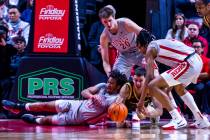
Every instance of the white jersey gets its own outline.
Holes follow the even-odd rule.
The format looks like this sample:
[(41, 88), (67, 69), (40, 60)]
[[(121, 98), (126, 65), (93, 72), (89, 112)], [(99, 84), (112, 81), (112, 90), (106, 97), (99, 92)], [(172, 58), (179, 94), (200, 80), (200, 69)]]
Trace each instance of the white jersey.
[(59, 114), (53, 116), (53, 122), (54, 124), (65, 125), (74, 125), (83, 124), (87, 122), (88, 120), (93, 119), (98, 116), (104, 113), (106, 113), (107, 109), (117, 98), (117, 94), (113, 93), (114, 94), (110, 94), (106, 92), (106, 83), (101, 83), (96, 85), (99, 90), (97, 95), (100, 97), (101, 104), (100, 105), (96, 105), (92, 100), (93, 99), (83, 100), (57, 100), (56, 103), (56, 109)]
[(85, 100), (82, 104), (78, 112), (78, 118), (81, 118), (83, 120), (87, 120), (93, 118), (106, 112), (108, 107), (114, 102), (115, 102), (116, 98), (117, 98), (117, 94), (110, 94), (106, 92), (106, 85), (105, 83), (101, 83), (101, 84), (96, 85), (101, 88), (100, 89), (97, 95), (101, 98), (101, 104), (102, 105), (98, 106), (91, 100)]
[(148, 47), (152, 47), (156, 48), (156, 49), (158, 53), (156, 58), (154, 59), (157, 61), (168, 66), (172, 67), (172, 68), (177, 66), (180, 63), (184, 61), (186, 57), (195, 52), (194, 48), (190, 47), (179, 41), (170, 39), (159, 39), (161, 40), (156, 40), (151, 42)]
[(144, 57), (143, 54), (139, 53), (136, 43), (137, 35), (133, 32), (128, 32), (125, 26), (125, 18), (121, 18), (117, 19), (118, 26), (118, 30), (116, 34), (113, 34), (109, 32), (105, 27), (104, 32), (107, 36), (111, 45), (117, 49), (119, 53), (119, 55), (116, 60), (114, 64), (113, 69), (117, 69), (118, 70), (122, 73), (126, 74), (127, 78), (131, 77), (130, 76), (130, 71), (133, 65), (143, 66), (142, 61)]
[(126, 30), (124, 20), (126, 18), (121, 18), (117, 19), (118, 26), (118, 30), (116, 34), (114, 34), (110, 33), (105, 27), (104, 31), (108, 37), (110, 42), (112, 46), (116, 48), (119, 52), (120, 53), (125, 53), (129, 52), (127, 53), (138, 51), (138, 50), (136, 46), (136, 41), (137, 35), (133, 32), (129, 32)]

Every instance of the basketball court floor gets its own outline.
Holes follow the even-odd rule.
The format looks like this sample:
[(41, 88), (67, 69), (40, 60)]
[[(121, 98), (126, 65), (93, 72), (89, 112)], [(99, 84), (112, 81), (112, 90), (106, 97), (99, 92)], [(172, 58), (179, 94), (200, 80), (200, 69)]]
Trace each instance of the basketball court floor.
[[(141, 121), (141, 127), (129, 128), (117, 128), (113, 126), (93, 126), (95, 125), (87, 126), (41, 126), (32, 124), (28, 124), (20, 120), (12, 120), (2, 119), (0, 122), (0, 140), (111, 140), (115, 139), (120, 140), (210, 140), (210, 129), (194, 129), (186, 128), (178, 130), (163, 130), (158, 126), (151, 126), (149, 121)], [(160, 126), (168, 122), (168, 120), (160, 120)]]

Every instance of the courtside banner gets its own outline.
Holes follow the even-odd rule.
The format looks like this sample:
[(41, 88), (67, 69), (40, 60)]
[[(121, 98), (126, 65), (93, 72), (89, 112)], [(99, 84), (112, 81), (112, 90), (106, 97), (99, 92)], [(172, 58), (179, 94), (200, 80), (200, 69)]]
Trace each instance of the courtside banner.
[(69, 0), (40, 0), (40, 1), (36, 3), (35, 12), (34, 36), (34, 45), (33, 52), (42, 53), (67, 53), (68, 49), (69, 23), (69, 17), (70, 5)]

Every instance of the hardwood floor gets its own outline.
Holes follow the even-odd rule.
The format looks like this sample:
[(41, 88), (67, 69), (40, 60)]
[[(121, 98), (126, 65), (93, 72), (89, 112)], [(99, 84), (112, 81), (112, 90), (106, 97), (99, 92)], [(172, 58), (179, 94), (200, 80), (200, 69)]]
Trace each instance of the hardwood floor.
[[(43, 126), (28, 124), (20, 120), (10, 120), (2, 119), (0, 122), (0, 140), (57, 140), (105, 140), (110, 140), (114, 139), (123, 140), (176, 140), (210, 140), (210, 129), (194, 129), (186, 128), (179, 130), (163, 130), (158, 126), (151, 126), (149, 121), (141, 121), (141, 127), (129, 128), (117, 128), (113, 126), (93, 126), (95, 125), (89, 126)], [(165, 124), (169, 120), (161, 120), (159, 125)]]

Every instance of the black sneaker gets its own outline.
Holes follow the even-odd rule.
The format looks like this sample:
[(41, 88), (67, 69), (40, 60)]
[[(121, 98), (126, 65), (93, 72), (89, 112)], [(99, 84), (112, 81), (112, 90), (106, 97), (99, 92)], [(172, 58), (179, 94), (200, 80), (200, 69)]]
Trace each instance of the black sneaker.
[(15, 114), (19, 114), (21, 111), (25, 109), (25, 104), (15, 103), (11, 101), (7, 100), (2, 100), (2, 104), (3, 108)]
[(34, 123), (32, 124), (36, 123), (36, 119), (37, 117), (31, 114), (25, 114), (23, 115), (22, 115), (21, 119), (26, 122), (29, 123)]

